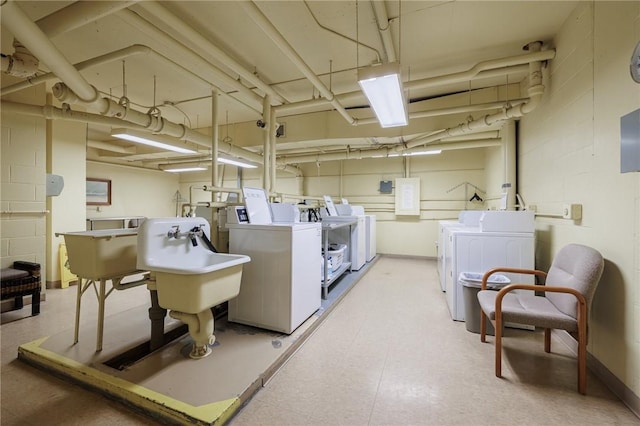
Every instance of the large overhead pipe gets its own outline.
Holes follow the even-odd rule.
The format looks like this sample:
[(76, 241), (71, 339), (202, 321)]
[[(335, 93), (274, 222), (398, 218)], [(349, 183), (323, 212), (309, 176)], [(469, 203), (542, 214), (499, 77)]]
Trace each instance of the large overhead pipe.
[(96, 89), (87, 82), (75, 68), (71, 65), (57, 48), (38, 27), (20, 8), (14, 1), (9, 1), (2, 4), (1, 13), (1, 17), (2, 25), (6, 28), (33, 54), (41, 61), (54, 71), (56, 75), (64, 81), (69, 81), (72, 89), (81, 99), (87, 102), (95, 102), (99, 99), (99, 95)]
[(384, 1), (371, 0), (370, 4), (372, 8), (385, 53), (387, 62), (395, 62), (397, 59), (391, 34), (389, 20)]
[(52, 38), (58, 35), (80, 27), (125, 8), (137, 2), (135, 1), (119, 1), (112, 0), (108, 1), (77, 1), (35, 22), (38, 26), (48, 37)]
[(180, 43), (132, 11), (126, 9), (118, 11), (117, 15), (121, 19), (145, 33), (168, 48), (187, 56), (195, 69), (201, 69), (214, 74), (216, 79), (221, 82), (221, 85), (229, 87), (236, 91), (234, 98), (247, 105), (256, 111), (261, 111), (262, 105), (262, 97), (257, 94), (210, 63), (194, 52), (187, 46)]
[(196, 45), (209, 54), (217, 61), (228, 67), (239, 75), (239, 77), (250, 83), (263, 92), (271, 97), (272, 101), (282, 104), (288, 101), (252, 72), (248, 70), (225, 52), (216, 46), (194, 29), (176, 16), (158, 2), (143, 1), (139, 3), (142, 8), (167, 24), (179, 34), (187, 38), (189, 42)]
[(357, 120), (350, 115), (334, 95), (324, 84), (308, 65), (304, 61), (283, 36), (260, 10), (253, 1), (243, 1), (241, 4), (246, 12), (254, 21), (276, 45), (303, 74), (329, 103), (347, 120), (347, 122), (353, 125), (357, 124)]
[[(514, 72), (523, 72), (529, 69), (528, 63), (539, 62), (553, 59), (555, 56), (555, 49), (541, 51), (537, 51), (512, 57), (503, 58), (479, 62), (470, 69), (466, 71), (411, 81), (402, 84), (405, 90), (412, 90), (430, 87), (436, 87), (459, 82), (470, 81), (475, 79), (497, 77)], [(287, 104), (276, 107), (280, 115), (284, 115), (316, 108), (326, 104), (325, 100), (319, 99)], [(340, 102), (344, 102), (361, 99), (363, 96), (362, 91), (359, 90), (341, 94), (336, 96)]]
[(348, 160), (352, 160), (370, 158), (384, 158), (399, 157), (403, 155), (409, 156), (418, 154), (425, 151), (450, 150), (480, 148), (495, 146), (499, 146), (503, 143), (501, 139), (489, 139), (483, 140), (457, 142), (444, 142), (423, 147), (419, 147), (410, 149), (405, 149), (402, 153), (398, 153), (393, 146), (389, 147), (365, 149), (345, 150), (334, 152), (314, 154), (285, 156), (281, 156), (278, 161), (279, 165), (310, 163), (329, 161)]
[[(122, 120), (118, 118), (60, 108), (48, 105), (43, 106), (31, 105), (6, 101), (0, 103), (3, 112), (10, 113), (14, 113), (51, 119), (56, 119), (108, 126), (125, 128), (134, 130), (149, 131), (143, 126), (139, 125)], [(263, 159), (261, 155), (234, 145), (224, 141), (219, 141), (219, 151), (232, 156), (241, 158), (258, 163), (262, 163)], [(183, 139), (210, 149), (211, 145), (210, 136), (195, 131), (188, 128)], [(294, 167), (287, 167), (282, 170), (300, 177), (300, 170)]]

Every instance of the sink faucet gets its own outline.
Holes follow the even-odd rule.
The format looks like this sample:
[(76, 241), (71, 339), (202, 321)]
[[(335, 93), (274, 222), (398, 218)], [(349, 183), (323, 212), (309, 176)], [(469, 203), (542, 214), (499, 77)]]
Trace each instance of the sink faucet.
[(167, 236), (169, 238), (179, 238), (180, 234), (179, 226), (172, 226), (172, 229), (168, 231)]
[(167, 236), (169, 239), (173, 238), (177, 239), (183, 237), (188, 237), (194, 247), (198, 245), (196, 237), (202, 238), (204, 233), (202, 227), (205, 225), (197, 225), (187, 232), (180, 232), (179, 226), (172, 226), (172, 229), (167, 232)]

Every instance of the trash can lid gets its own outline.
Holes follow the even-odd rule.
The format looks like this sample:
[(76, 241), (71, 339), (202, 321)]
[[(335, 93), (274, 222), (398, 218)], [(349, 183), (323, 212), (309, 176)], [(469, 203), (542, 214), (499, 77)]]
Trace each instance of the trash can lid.
[[(461, 272), (458, 279), (463, 286), (480, 288), (481, 286), (482, 278), (484, 274), (483, 273), (467, 272)], [(500, 288), (506, 285), (511, 283), (510, 279), (506, 276), (501, 274), (492, 274), (487, 281), (488, 288), (493, 289)]]

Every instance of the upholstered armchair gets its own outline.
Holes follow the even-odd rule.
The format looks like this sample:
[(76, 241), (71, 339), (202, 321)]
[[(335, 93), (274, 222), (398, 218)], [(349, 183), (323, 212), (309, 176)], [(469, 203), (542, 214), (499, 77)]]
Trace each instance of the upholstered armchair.
[[(592, 248), (577, 244), (569, 244), (561, 249), (556, 255), (548, 272), (514, 268), (496, 268), (488, 271), (484, 274), (478, 298), (481, 309), (480, 325), (482, 342), (486, 342), (486, 318), (490, 320), (495, 328), (495, 375), (501, 378), (501, 360), (503, 324), (506, 322), (531, 325), (544, 328), (545, 353), (551, 352), (551, 329), (562, 329), (570, 333), (578, 341), (578, 391), (582, 394), (586, 394), (586, 355), (588, 315), (592, 300), (604, 268), (604, 262), (600, 253)], [(509, 284), (499, 291), (487, 290), (487, 279), (496, 272), (531, 274), (545, 278), (545, 285)], [(516, 292), (513, 290), (530, 290)]]

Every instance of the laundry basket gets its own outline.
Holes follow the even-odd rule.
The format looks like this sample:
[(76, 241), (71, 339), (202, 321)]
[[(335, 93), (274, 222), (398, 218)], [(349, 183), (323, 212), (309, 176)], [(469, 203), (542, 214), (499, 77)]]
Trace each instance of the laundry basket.
[[(478, 293), (481, 289), (481, 285), (483, 273), (466, 272), (462, 272), (458, 279), (463, 289), (463, 295), (465, 315), (465, 325), (467, 330), (474, 333), (480, 333), (480, 315), (481, 311), (477, 296)], [(506, 276), (501, 274), (492, 274), (487, 281), (487, 289), (494, 290), (499, 290), (503, 287), (511, 283), (510, 279)], [(487, 321), (487, 334), (494, 335), (495, 331), (491, 323)]]

